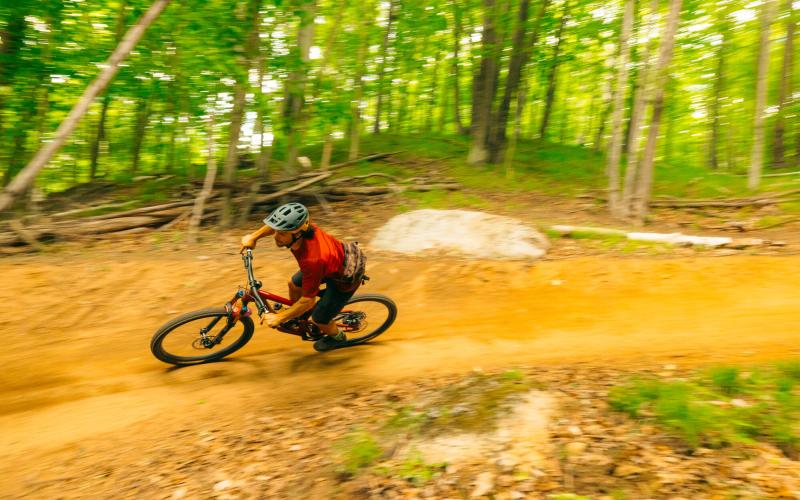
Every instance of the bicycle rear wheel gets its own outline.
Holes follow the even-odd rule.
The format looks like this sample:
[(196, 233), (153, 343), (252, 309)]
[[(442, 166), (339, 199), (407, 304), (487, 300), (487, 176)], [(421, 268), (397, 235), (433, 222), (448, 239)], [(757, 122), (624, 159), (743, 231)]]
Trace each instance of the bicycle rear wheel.
[(365, 343), (373, 339), (387, 330), (395, 321), (397, 314), (397, 305), (388, 297), (376, 294), (354, 295), (344, 307), (343, 311), (333, 319), (347, 336), (348, 340), (343, 347)]
[(222, 359), (243, 347), (252, 337), (255, 325), (250, 317), (242, 317), (228, 329), (228, 317), (224, 306), (198, 310), (180, 316), (163, 325), (153, 336), (150, 345), (153, 355), (162, 362), (178, 365), (198, 364)]

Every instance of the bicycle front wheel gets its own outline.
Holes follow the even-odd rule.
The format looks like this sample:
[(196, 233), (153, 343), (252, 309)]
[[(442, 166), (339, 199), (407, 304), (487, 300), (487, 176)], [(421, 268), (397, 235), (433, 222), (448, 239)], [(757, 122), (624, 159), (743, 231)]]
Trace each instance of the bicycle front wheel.
[(163, 362), (178, 365), (198, 364), (222, 359), (243, 347), (252, 337), (254, 329), (253, 319), (244, 316), (228, 329), (228, 317), (224, 307), (214, 307), (191, 312), (176, 318), (162, 326), (153, 336), (150, 347), (154, 356)]

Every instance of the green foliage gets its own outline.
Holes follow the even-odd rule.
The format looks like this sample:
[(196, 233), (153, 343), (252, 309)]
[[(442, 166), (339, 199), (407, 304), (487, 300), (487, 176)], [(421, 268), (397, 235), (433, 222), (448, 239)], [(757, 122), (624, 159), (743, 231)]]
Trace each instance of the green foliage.
[(422, 485), (428, 482), (442, 472), (447, 464), (439, 463), (427, 463), (422, 455), (419, 451), (415, 449), (410, 451), (408, 455), (399, 465), (395, 470), (396, 474), (406, 480), (411, 482), (416, 485)]
[(638, 378), (614, 387), (609, 394), (609, 404), (614, 410), (626, 413), (635, 418), (652, 419), (669, 429), (692, 447), (705, 446), (722, 446), (738, 442), (762, 440), (776, 444), (790, 456), (797, 456), (800, 444), (800, 397), (794, 389), (800, 378), (800, 363), (794, 360), (780, 363), (773, 367), (764, 367), (746, 374), (736, 367), (718, 367), (693, 377), (688, 381), (665, 381), (652, 378)]
[(727, 366), (722, 367), (717, 367), (711, 370), (709, 374), (711, 380), (715, 388), (722, 392), (725, 396), (732, 396), (738, 394), (742, 389), (742, 382), (739, 377), (739, 370), (737, 367)]
[(432, 435), (449, 432), (465, 431), (486, 432), (494, 428), (497, 420), (510, 406), (516, 395), (531, 390), (532, 384), (525, 379), (522, 373), (513, 370), (497, 375), (473, 374), (466, 378), (439, 391), (428, 400), (416, 407), (400, 407), (385, 425), (388, 430), (396, 431), (400, 430), (416, 434)]
[(556, 494), (552, 494), (548, 495), (548, 500), (591, 500), (590, 497), (579, 495), (572, 493), (560, 493)]
[(382, 451), (375, 437), (368, 432), (361, 430), (356, 430), (347, 434), (334, 445), (334, 449), (337, 451), (339, 464), (337, 468), (340, 473), (350, 475), (354, 475), (360, 470), (373, 464), (381, 455)]
[[(559, 34), (564, 4), (552, 4), (538, 20), (532, 5), (528, 27), (538, 26), (540, 43), (534, 44), (522, 84), (527, 99), (518, 124), (509, 123), (508, 134), (519, 124), (520, 139), (508, 174), (503, 166), (470, 166), (464, 162), (470, 139), (455, 133), (470, 122), (470, 85), (484, 49), (478, 36), (487, 13), (481, 2), (424, 2), (415, 0), (399, 3), (389, 23), (389, 2), (316, 2), (311, 58), (302, 58), (298, 44), (298, 29), (311, 19), (305, 2), (208, 0), (203, 2), (173, 2), (145, 34), (107, 90), (108, 100), (94, 102), (72, 137), (39, 178), (39, 186), (51, 193), (90, 180), (91, 152), (98, 143), (97, 176), (109, 179), (153, 172), (184, 172), (206, 161), (208, 115), (213, 108), (218, 121), (215, 136), (220, 164), (225, 156), (236, 84), (246, 93), (244, 128), (238, 144), (241, 153), (255, 155), (259, 127), (272, 136), (275, 159), (285, 159), (289, 131), (302, 130), (301, 151), (317, 163), (325, 136), (346, 137), (355, 124), (362, 133), (373, 128), (378, 102), (382, 102), (380, 132), (362, 137), (362, 151), (385, 151), (408, 136), (409, 150), (423, 157), (446, 158), (450, 172), (469, 188), (492, 191), (567, 194), (605, 188), (603, 148), (607, 142), (609, 91), (605, 86), (616, 70), (607, 63), (619, 40), (619, 9), (607, 9), (586, 1), (571, 3), (560, 55), (554, 56), (552, 40)], [(655, 193), (683, 197), (727, 196), (746, 192), (746, 178), (740, 175), (749, 165), (753, 134), (754, 70), (759, 22), (731, 14), (752, 9), (744, 0), (709, 5), (694, 0), (685, 5), (670, 73), (655, 179)], [(10, 179), (51, 135), (123, 35), (150, 4), (143, 1), (91, 0), (77, 1), (30, 0), (0, 2), (0, 115), (0, 167)], [(510, 2), (499, 15), (498, 67), (506, 68), (515, 49), (510, 43), (520, 3)], [(711, 172), (708, 166), (715, 79), (721, 68), (719, 169)], [(436, 193), (408, 201), (408, 206), (459, 206), (485, 208), (483, 200)], [(549, 129), (537, 140), (551, 66), (570, 78), (558, 78)], [(768, 113), (767, 133), (771, 138), (779, 115), (789, 120), (797, 115), (798, 99), (791, 99), (780, 113)], [(769, 76), (771, 87), (778, 87), (784, 45), (776, 44)], [(654, 50), (658, 37), (634, 37), (633, 58), (638, 64), (647, 44)], [(303, 96), (302, 117), (285, 108), (287, 94)], [(334, 161), (344, 159), (350, 146), (345, 138), (334, 146)], [(764, 190), (798, 180), (783, 177), (765, 181)], [(785, 40), (786, 22), (775, 22), (774, 39)], [(785, 135), (786, 151), (797, 151), (794, 132)], [(797, 14), (781, 3), (778, 20)], [(459, 60), (453, 60), (453, 43), (458, 29)], [(649, 13), (649, 7), (641, 6), (637, 24)], [(787, 211), (800, 212), (799, 203), (788, 203)], [(460, 90), (460, 102), (454, 102), (456, 84)], [(723, 54), (728, 66), (716, 68)], [(504, 78), (499, 79), (498, 93), (504, 92)], [(461, 123), (455, 123), (457, 105)], [(788, 164), (798, 160), (787, 154)]]

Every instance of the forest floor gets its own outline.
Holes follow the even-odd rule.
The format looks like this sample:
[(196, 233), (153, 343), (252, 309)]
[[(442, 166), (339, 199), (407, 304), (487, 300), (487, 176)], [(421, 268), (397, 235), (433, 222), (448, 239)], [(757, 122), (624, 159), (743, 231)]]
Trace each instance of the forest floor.
[[(56, 244), (44, 253), (0, 259), (0, 297), (7, 306), (0, 315), (7, 334), (0, 377), (0, 496), (51, 498), (91, 497), (208, 498), (450, 497), (543, 498), (562, 491), (612, 498), (714, 498), (717, 493), (797, 498), (799, 467), (769, 445), (731, 453), (715, 450), (691, 454), (651, 426), (637, 426), (610, 412), (605, 400), (610, 384), (647, 370), (679, 377), (708, 364), (758, 363), (800, 355), (795, 324), (800, 308), (800, 282), (794, 278), (799, 263), (797, 235), (781, 227), (758, 236), (788, 241), (786, 246), (742, 251), (681, 248), (596, 240), (556, 240), (548, 257), (537, 263), (464, 260), (446, 256), (412, 257), (370, 252), (368, 292), (384, 293), (396, 300), (401, 314), (392, 329), (370, 345), (320, 355), (298, 339), (258, 327), (254, 339), (227, 361), (175, 370), (156, 361), (147, 349), (150, 336), (165, 320), (189, 310), (223, 303), (245, 279), (237, 247), (240, 235), (252, 227), (222, 233), (206, 232), (201, 243), (187, 247), (178, 232), (156, 232), (108, 241)], [(395, 465), (401, 472), (363, 468), (359, 456), (374, 453), (371, 438), (363, 445), (351, 429), (372, 427), (422, 396), (468, 379), (476, 368), (493, 374), (517, 366), (544, 396), (533, 401), (542, 417), (532, 433), (541, 445), (533, 455), (503, 460), (503, 445), (474, 457), (446, 466), (407, 458)], [(608, 224), (599, 212), (575, 200), (543, 195), (483, 195), (502, 213), (541, 223)], [(317, 221), (336, 236), (368, 242), (378, 227), (399, 210), (396, 204), (335, 204), (331, 213), (318, 210)], [(292, 257), (266, 240), (257, 248), (256, 269), (266, 288), (281, 292), (295, 265)], [(658, 231), (676, 227), (667, 216), (653, 224)]]

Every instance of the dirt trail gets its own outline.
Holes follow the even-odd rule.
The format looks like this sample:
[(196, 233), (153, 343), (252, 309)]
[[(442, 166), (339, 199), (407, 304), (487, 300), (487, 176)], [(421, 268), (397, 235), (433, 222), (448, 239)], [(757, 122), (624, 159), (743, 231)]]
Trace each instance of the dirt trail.
[[(659, 259), (592, 257), (528, 264), (373, 256), (369, 272), (373, 279), (364, 291), (389, 294), (401, 310), (395, 326), (373, 345), (319, 355), (299, 339), (259, 327), (252, 342), (227, 362), (172, 370), (154, 359), (147, 348), (151, 333), (162, 323), (180, 312), (225, 302), (245, 276), (238, 256), (230, 253), (145, 251), (120, 254), (108, 252), (11, 258), (0, 261), (0, 298), (6, 306), (0, 314), (6, 335), (0, 374), (0, 463), (21, 471), (43, 455), (80, 450), (80, 444), (91, 440), (150, 447), (166, 431), (202, 419), (235, 422), (257, 401), (302, 409), (302, 402), (330, 393), (432, 374), (533, 363), (613, 363), (638, 366), (665, 362), (683, 364), (782, 358), (799, 354), (797, 327), (800, 308), (800, 280), (796, 279), (800, 257), (754, 257)], [(259, 248), (255, 265), (267, 288), (281, 292), (294, 264), (286, 253), (272, 248)]]

